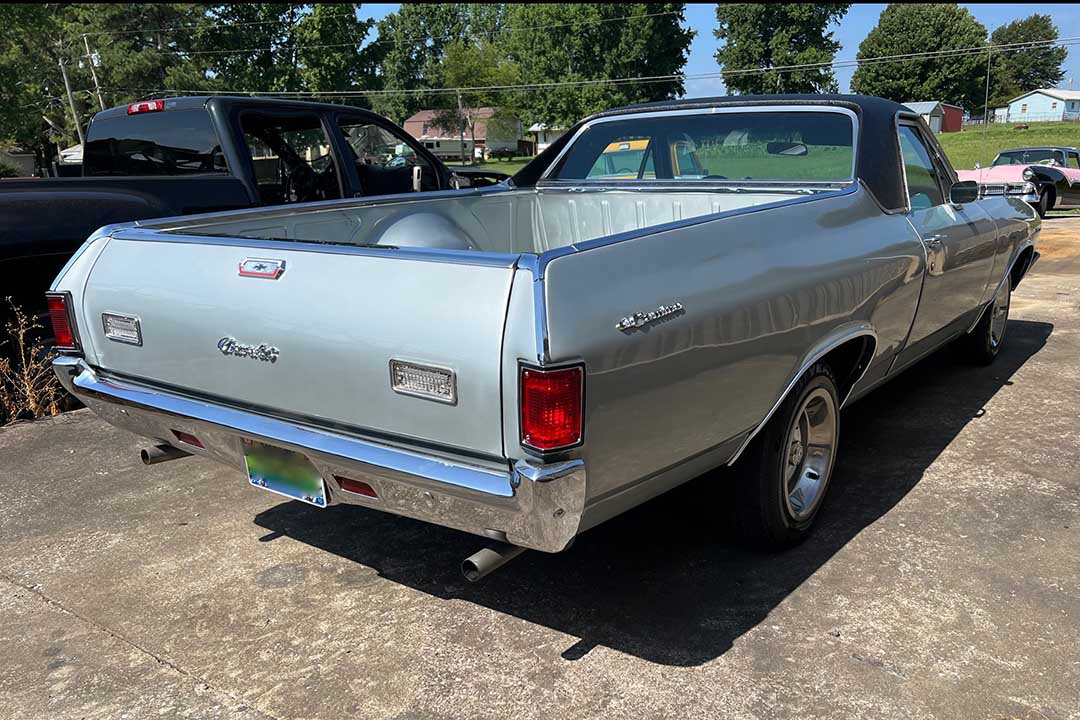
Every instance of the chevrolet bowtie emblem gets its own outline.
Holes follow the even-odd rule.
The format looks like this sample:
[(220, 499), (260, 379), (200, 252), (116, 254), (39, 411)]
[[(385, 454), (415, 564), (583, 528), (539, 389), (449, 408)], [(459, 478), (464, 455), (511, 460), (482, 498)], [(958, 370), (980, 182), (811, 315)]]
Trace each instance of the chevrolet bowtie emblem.
[(245, 259), (239, 265), (239, 275), (245, 277), (253, 277), (276, 280), (285, 272), (285, 260), (257, 259)]

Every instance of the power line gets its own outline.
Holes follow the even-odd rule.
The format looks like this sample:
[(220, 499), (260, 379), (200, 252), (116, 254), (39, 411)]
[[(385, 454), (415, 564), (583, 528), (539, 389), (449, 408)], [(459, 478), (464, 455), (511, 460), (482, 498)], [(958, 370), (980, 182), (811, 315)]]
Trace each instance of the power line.
[(980, 55), (989, 49), (1004, 52), (1010, 52), (1052, 45), (1069, 45), (1080, 44), (1080, 35), (1056, 40), (1033, 41), (942, 50), (815, 63), (798, 64), (765, 68), (736, 69), (694, 74), (674, 74), (639, 77), (630, 77), (468, 87), (396, 89), (342, 91), (272, 91), (155, 89), (145, 88), (111, 89), (110, 92), (137, 93), (202, 94), (209, 95), (232, 94), (258, 96), (333, 96), (340, 97), (414, 94), (427, 95), (464, 92), (530, 90), (600, 84), (643, 84), (664, 82), (722, 78), (726, 76), (761, 74), (772, 72), (793, 72), (799, 70), (848, 67), (860, 65)]
[[(157, 33), (172, 32), (180, 30), (225, 27), (242, 27), (269, 24), (277, 24), (283, 22), (279, 19), (272, 20), (216, 23), (211, 24), (199, 23), (162, 28), (116, 31), (105, 30), (79, 34), (83, 37), (95, 37), (103, 35), (144, 35)], [(356, 18), (355, 13), (338, 13), (327, 17), (351, 17)]]

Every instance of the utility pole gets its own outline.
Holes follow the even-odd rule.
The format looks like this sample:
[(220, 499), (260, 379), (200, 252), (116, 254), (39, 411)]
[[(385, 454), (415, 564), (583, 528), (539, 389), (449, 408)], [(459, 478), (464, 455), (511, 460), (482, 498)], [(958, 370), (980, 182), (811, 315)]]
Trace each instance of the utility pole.
[(990, 84), (991, 68), (992, 44), (988, 44), (988, 54), (986, 80), (984, 102), (984, 136), (988, 132), (989, 120), (989, 98)]
[(85, 149), (85, 138), (74, 101), (68, 76), (63, 58), (58, 55), (58, 62), (62, 75), (72, 116), (80, 143)]
[(86, 58), (89, 65), (95, 88), (96, 95), (100, 105), (100, 109), (104, 111), (106, 108), (103, 98), (98, 78), (95, 67), (94, 59), (91, 53), (87, 35), (82, 35), (86, 52)]
[(468, 162), (466, 163), (465, 121), (465, 117), (463, 109), (462, 99), (460, 91), (457, 94), (457, 100), (459, 115), (459, 121), (460, 139), (462, 160), (463, 164), (467, 164), (472, 165), (472, 158), (470, 157)]

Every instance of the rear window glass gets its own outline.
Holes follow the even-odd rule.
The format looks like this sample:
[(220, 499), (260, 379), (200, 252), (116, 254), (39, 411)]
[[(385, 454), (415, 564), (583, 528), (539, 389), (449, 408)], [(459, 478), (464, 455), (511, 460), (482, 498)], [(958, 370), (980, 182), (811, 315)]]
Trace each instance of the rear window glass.
[(705, 113), (602, 121), (589, 128), (570, 145), (569, 150), (550, 175), (552, 179), (610, 181), (663, 179), (668, 180), (845, 181), (853, 179), (854, 159), (853, 120), (846, 114), (834, 112), (777, 112)]
[(221, 147), (206, 111), (200, 108), (189, 110), (166, 110), (96, 119), (91, 123), (84, 155), (83, 175), (132, 175), (136, 176), (223, 173), (228, 172)]

